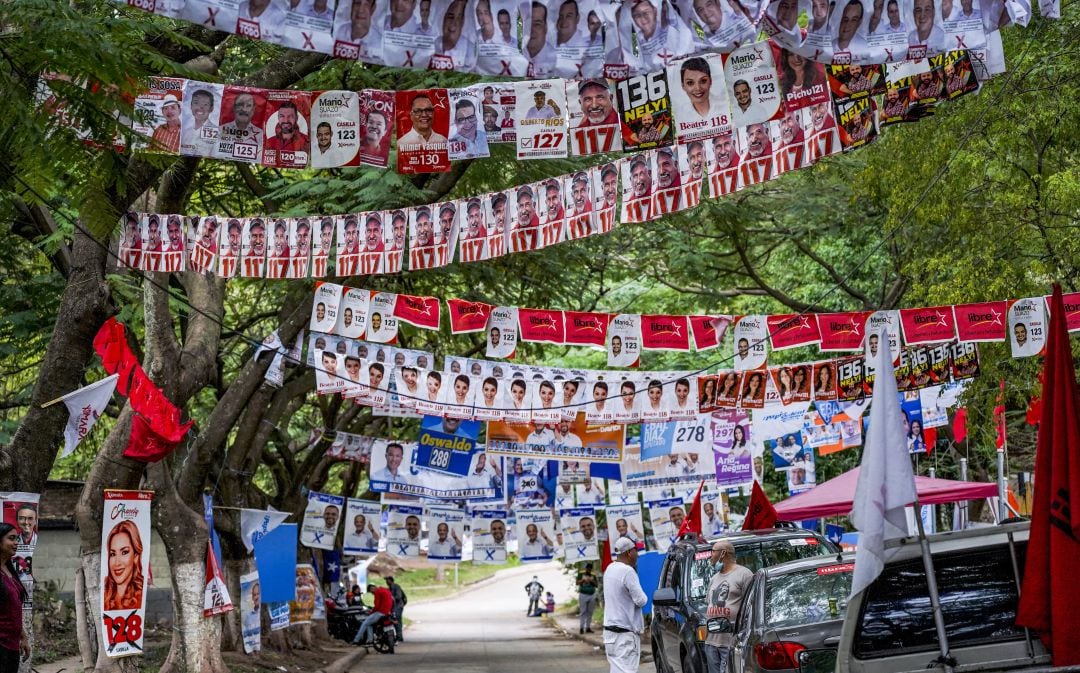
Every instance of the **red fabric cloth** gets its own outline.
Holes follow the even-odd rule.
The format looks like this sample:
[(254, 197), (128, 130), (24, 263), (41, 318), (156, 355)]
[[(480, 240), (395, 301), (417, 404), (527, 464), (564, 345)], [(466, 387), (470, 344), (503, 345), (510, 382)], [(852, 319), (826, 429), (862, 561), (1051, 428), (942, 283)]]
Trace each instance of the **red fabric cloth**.
[(701, 494), (704, 483), (704, 479), (700, 485), (692, 504), (691, 509), (685, 517), (676, 536), (680, 538), (683, 534), (692, 532), (700, 536), (702, 532), (701, 509)]
[(129, 388), (129, 380), (133, 371), (139, 367), (137, 357), (131, 352), (126, 340), (124, 324), (118, 322), (114, 317), (110, 317), (100, 328), (94, 339), (93, 344), (96, 353), (101, 357), (103, 368), (110, 374), (119, 373), (117, 384), (117, 391), (123, 395), (127, 395)]
[(392, 594), (388, 588), (384, 587), (376, 587), (374, 590), (374, 610), (382, 613), (386, 615), (392, 614), (393, 610), (393, 599)]
[(1000, 390), (993, 413), (996, 429), (996, 433), (995, 444), (998, 449), (1003, 449), (1006, 442), (1006, 425), (1004, 399), (1004, 394), (1005, 384), (1003, 378), (998, 386)]
[(954, 443), (958, 444), (964, 441), (967, 436), (967, 416), (966, 407), (959, 407), (954, 416), (952, 425), (954, 438)]
[(611, 557), (611, 550), (609, 540), (605, 539), (601, 544), (600, 568), (602, 574), (613, 561)]
[[(1075, 579), (1080, 576), (1080, 401), (1066, 323), (1067, 318), (1060, 286), (1055, 285), (1050, 304), (1049, 338), (1046, 350), (1042, 410), (1037, 442), (1031, 528), (1017, 620), (1017, 624), (1036, 630), (1051, 653), (1053, 666), (1080, 665), (1080, 610), (1075, 609), (1080, 600), (1080, 584)], [(1077, 493), (1076, 501), (1070, 506), (1070, 496)]]
[(22, 601), (20, 589), (21, 585), (18, 579), (9, 576), (4, 573), (0, 573), (0, 646), (8, 650), (19, 651), (22, 629)]
[(744, 522), (743, 530), (752, 530), (765, 529), (774, 527), (778, 517), (777, 512), (766, 496), (759, 483), (754, 481), (748, 509)]
[(123, 455), (145, 463), (157, 462), (176, 449), (183, 436), (191, 427), (193, 420), (169, 430), (163, 435), (141, 414), (137, 413), (133, 416), (131, 432), (128, 445), (125, 449)]

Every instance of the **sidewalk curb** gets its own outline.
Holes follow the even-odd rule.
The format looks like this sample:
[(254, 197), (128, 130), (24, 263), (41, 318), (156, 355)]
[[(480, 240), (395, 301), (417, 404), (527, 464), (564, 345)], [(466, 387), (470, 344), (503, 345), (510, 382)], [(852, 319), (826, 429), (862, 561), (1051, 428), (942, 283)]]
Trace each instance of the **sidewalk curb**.
[[(604, 654), (603, 632), (601, 627), (594, 628), (594, 633), (581, 634), (574, 631), (577, 621), (568, 617), (561, 618), (546, 613), (543, 618), (554, 629), (566, 637), (579, 640), (599, 650), (600, 654)], [(644, 664), (653, 662), (653, 656), (646, 634), (642, 636), (641, 663)]]
[(316, 671), (316, 673), (346, 673), (350, 669), (358, 662), (365, 657), (367, 653), (366, 649), (358, 647), (356, 651), (345, 655), (336, 660), (324, 668)]

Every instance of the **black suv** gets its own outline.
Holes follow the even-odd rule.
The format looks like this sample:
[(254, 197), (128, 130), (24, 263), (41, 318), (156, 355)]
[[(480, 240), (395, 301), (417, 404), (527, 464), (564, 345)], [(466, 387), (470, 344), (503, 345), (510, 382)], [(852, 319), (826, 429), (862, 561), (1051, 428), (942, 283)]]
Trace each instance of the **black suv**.
[(836, 555), (840, 550), (834, 543), (813, 531), (797, 528), (775, 528), (731, 533), (708, 541), (690, 534), (678, 541), (668, 550), (661, 572), (658, 587), (653, 596), (653, 612), (650, 630), (653, 655), (657, 673), (704, 673), (707, 669), (702, 644), (707, 634), (705, 617), (707, 591), (714, 569), (709, 560), (713, 543), (718, 539), (728, 539), (736, 549), (737, 562), (752, 571), (789, 561), (822, 555)]

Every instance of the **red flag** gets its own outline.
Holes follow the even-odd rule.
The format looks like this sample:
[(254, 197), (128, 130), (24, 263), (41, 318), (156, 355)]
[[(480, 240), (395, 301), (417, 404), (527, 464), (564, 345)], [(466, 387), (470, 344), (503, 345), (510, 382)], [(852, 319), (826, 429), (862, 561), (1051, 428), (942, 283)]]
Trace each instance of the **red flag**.
[(759, 483), (756, 480), (753, 484), (749, 505), (743, 525), (743, 530), (755, 530), (773, 528), (778, 518), (777, 512), (766, 496)]
[(955, 413), (952, 424), (954, 439), (954, 443), (958, 444), (966, 439), (967, 435), (967, 414), (966, 407), (959, 407)]
[(718, 346), (731, 322), (731, 316), (706, 316), (696, 315), (689, 317), (696, 351), (704, 351)]
[(676, 537), (680, 538), (687, 533), (695, 533), (700, 537), (702, 533), (701, 508), (701, 495), (704, 484), (704, 479), (700, 485), (695, 496), (690, 510), (685, 516)]
[(780, 350), (805, 345), (820, 343), (822, 339), (816, 314), (787, 314), (785, 315), (770, 315), (766, 321), (773, 350)]
[(110, 374), (119, 373), (117, 384), (117, 391), (123, 395), (127, 395), (132, 371), (138, 367), (138, 361), (136, 357), (131, 351), (126, 339), (124, 325), (117, 321), (115, 317), (110, 317), (103, 324), (94, 338), (93, 345), (96, 353), (101, 357), (103, 368)]
[(1004, 395), (1005, 383), (1003, 379), (999, 382), (999, 393), (996, 399), (996, 405), (993, 410), (993, 415), (996, 428), (996, 437), (995, 442), (997, 449), (1001, 450), (1005, 446), (1006, 440), (1006, 425), (1004, 399)]
[(611, 556), (611, 552), (609, 540), (605, 538), (601, 543), (600, 556), (600, 567), (601, 573), (605, 572), (608, 567), (613, 561)]
[[(1055, 285), (1051, 301), (1050, 331), (1044, 367), (1045, 381), (1042, 392), (1043, 410), (1038, 432), (1030, 535), (1016, 624), (1036, 630), (1051, 653), (1053, 666), (1079, 665), (1080, 659), (1080, 610), (1075, 609), (1080, 600), (1080, 584), (1075, 580), (1080, 574), (1080, 402), (1066, 323), (1066, 315), (1060, 286)], [(1078, 495), (1070, 508), (1070, 499), (1073, 492)]]
[(565, 344), (570, 345), (588, 345), (604, 347), (606, 343), (607, 330), (612, 315), (604, 313), (565, 311)]
[(134, 413), (129, 442), (122, 455), (146, 463), (157, 462), (176, 449), (184, 435), (192, 425), (193, 421), (172, 428), (163, 434), (158, 431), (147, 418), (139, 413)]
[(1029, 401), (1028, 407), (1025, 420), (1028, 425), (1034, 426), (1038, 424), (1042, 413), (1042, 399), (1037, 396), (1033, 396)]
[(558, 310), (518, 308), (519, 335), (521, 339), (528, 342), (545, 342), (557, 344), (563, 344), (565, 339), (565, 333), (563, 312)]
[(394, 307), (394, 315), (399, 319), (420, 328), (434, 330), (439, 330), (441, 312), (438, 298), (432, 297), (414, 296), (399, 294)]
[(862, 350), (865, 333), (865, 324), (871, 312), (851, 312), (845, 313), (817, 314), (820, 337), (819, 350), (823, 352), (842, 351), (855, 351)]
[(944, 342), (953, 340), (955, 336), (954, 314), (951, 306), (933, 307), (900, 310), (900, 320), (904, 335), (904, 339), (907, 344), (918, 344)]
[(455, 298), (447, 300), (448, 310), (450, 318), (452, 335), (484, 331), (492, 308), (491, 304), (479, 302), (472, 302)]
[(668, 315), (641, 315), (642, 343), (643, 348), (654, 350), (690, 351), (690, 329), (688, 316)]
[(1073, 332), (1080, 331), (1080, 293), (1071, 293), (1063, 296), (1063, 303), (1065, 308), (1067, 328), (1069, 332)]
[(1006, 334), (1006, 301), (997, 301), (974, 304), (958, 305), (953, 307), (956, 328), (958, 337), (961, 342), (988, 342), (1005, 340)]

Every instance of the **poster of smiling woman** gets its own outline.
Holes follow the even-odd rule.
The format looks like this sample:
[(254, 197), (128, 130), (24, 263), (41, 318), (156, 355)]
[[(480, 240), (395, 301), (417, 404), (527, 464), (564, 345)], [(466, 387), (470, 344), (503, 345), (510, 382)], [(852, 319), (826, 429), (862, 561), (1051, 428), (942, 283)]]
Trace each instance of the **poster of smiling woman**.
[(150, 507), (153, 491), (105, 490), (104, 495), (101, 556), (101, 630), (105, 654), (113, 658), (142, 654), (143, 646), (146, 595), (150, 579), (150, 550), (151, 528)]

